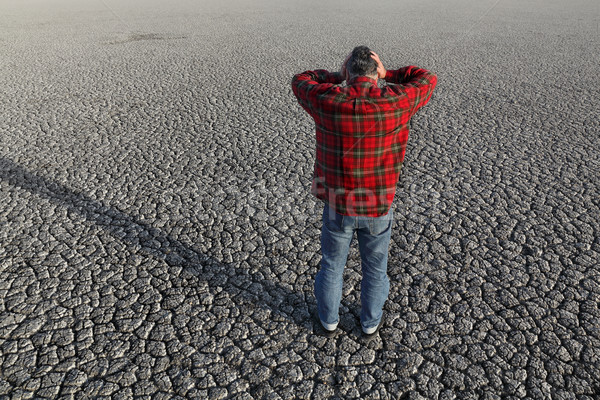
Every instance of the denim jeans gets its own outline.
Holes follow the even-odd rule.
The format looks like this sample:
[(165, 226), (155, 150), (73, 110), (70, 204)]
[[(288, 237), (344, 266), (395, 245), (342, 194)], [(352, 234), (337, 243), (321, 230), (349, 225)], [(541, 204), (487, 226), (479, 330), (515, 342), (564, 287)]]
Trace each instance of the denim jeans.
[(315, 278), (315, 294), (319, 317), (324, 326), (328, 329), (333, 329), (337, 326), (339, 319), (339, 308), (342, 296), (343, 278), (343, 273), (351, 243), (355, 232), (357, 233), (362, 267), (361, 296), (361, 311), (360, 318), (362, 327), (366, 329), (376, 327), (381, 320), (383, 306), (388, 296), (389, 290), (389, 280), (387, 274), (387, 262), (393, 216), (391, 208), (388, 214), (378, 217), (346, 216), (338, 214), (326, 204), (323, 211), (323, 223), (321, 239), (322, 256), (321, 267)]

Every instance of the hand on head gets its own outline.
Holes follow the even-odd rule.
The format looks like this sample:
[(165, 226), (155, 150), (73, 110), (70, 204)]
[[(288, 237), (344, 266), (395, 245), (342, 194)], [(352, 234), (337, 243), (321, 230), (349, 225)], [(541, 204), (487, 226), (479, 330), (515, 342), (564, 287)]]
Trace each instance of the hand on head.
[(378, 78), (383, 79), (385, 78), (387, 72), (381, 61), (379, 57), (375, 52), (371, 51), (371, 58), (373, 58), (377, 63), (377, 72)]
[[(387, 72), (381, 61), (379, 57), (375, 52), (371, 51), (371, 57), (377, 64), (377, 78), (384, 79)], [(342, 64), (340, 70), (341, 75), (344, 79), (349, 80), (350, 76), (347, 65), (352, 55), (352, 51), (351, 53), (347, 55)]]

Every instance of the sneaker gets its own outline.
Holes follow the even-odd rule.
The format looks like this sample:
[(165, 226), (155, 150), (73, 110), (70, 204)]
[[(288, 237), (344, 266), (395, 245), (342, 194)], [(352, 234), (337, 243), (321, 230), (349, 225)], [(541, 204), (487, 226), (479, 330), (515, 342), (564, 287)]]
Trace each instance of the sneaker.
[(319, 315), (318, 317), (318, 312), (315, 311), (313, 314), (313, 318), (316, 326), (315, 331), (318, 335), (323, 336), (329, 338), (336, 336), (337, 332), (337, 328), (338, 324), (330, 325), (332, 324), (325, 324), (321, 321)]
[(379, 324), (375, 327), (367, 328), (362, 327), (363, 335), (364, 338), (371, 338), (375, 336), (379, 331), (382, 326), (384, 321), (382, 316)]
[(320, 332), (321, 335), (325, 337), (330, 338), (335, 337), (337, 333), (337, 326), (335, 329), (331, 330), (330, 330), (326, 328), (321, 324), (320, 325), (322, 332)]

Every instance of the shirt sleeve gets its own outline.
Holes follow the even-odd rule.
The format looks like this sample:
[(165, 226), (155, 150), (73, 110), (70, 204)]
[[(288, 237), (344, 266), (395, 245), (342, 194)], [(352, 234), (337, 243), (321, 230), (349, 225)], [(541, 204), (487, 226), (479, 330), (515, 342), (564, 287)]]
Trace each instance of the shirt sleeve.
[(344, 79), (339, 72), (330, 72), (326, 70), (321, 69), (313, 71), (307, 71), (295, 75), (292, 80), (292, 89), (300, 104), (308, 113), (312, 115), (312, 104), (314, 104), (318, 95), (328, 90), (334, 85), (342, 83)]
[(419, 68), (415, 66), (409, 66), (394, 70), (387, 70), (385, 80), (396, 85), (388, 86), (392, 91), (399, 95), (406, 95), (409, 102), (411, 117), (420, 108), (426, 104), (430, 99), (433, 91), (437, 83), (437, 76), (431, 72), (425, 69)]

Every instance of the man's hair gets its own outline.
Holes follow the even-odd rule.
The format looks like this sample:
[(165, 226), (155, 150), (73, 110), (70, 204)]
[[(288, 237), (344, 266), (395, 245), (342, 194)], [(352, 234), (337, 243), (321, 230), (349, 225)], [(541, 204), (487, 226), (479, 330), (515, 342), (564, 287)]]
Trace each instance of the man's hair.
[(353, 49), (352, 54), (350, 58), (347, 63), (346, 67), (350, 75), (357, 75), (361, 76), (370, 75), (377, 75), (377, 63), (371, 56), (371, 50), (366, 46), (358, 46)]

